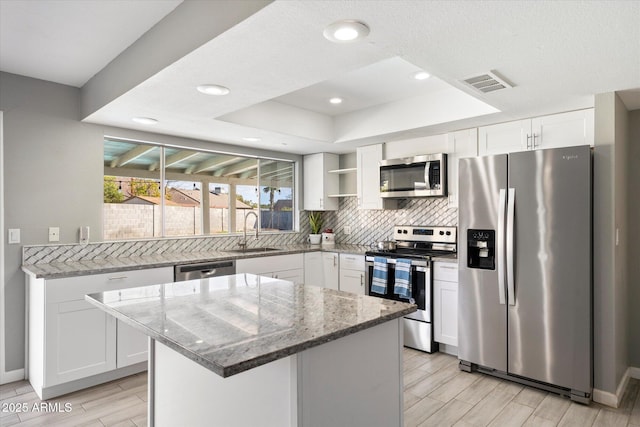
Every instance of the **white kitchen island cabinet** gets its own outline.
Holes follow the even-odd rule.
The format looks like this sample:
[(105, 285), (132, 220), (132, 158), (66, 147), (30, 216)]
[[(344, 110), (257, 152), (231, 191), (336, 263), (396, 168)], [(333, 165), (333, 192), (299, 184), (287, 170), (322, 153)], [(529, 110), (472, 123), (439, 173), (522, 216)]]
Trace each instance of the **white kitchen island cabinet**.
[(167, 267), (113, 273), (50, 279), (37, 278), (31, 274), (27, 274), (28, 296), (28, 372), (29, 380), (40, 399), (46, 399), (105, 382), (144, 370), (146, 366), (147, 352), (146, 337), (126, 324), (120, 322), (85, 301), (84, 296), (89, 293), (117, 289), (123, 289), (143, 285), (161, 283), (173, 280), (173, 268)]
[[(402, 317), (416, 310), (415, 305), (312, 286), (297, 285), (290, 282), (247, 274), (228, 276), (136, 288), (120, 295), (115, 292), (103, 292), (87, 296), (87, 301), (121, 320), (134, 326), (150, 337), (149, 382), (149, 426), (250, 426), (273, 427), (302, 426), (397, 427), (403, 426)], [(206, 317), (202, 313), (216, 313)]]

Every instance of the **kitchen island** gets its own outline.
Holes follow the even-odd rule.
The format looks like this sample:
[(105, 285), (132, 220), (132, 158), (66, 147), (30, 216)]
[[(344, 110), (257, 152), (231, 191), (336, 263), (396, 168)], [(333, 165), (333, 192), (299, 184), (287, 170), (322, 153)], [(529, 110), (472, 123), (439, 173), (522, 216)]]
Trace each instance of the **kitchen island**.
[(149, 425), (300, 426), (403, 426), (402, 349), (401, 317), (416, 310), (414, 305), (311, 286), (296, 285), (290, 282), (248, 274), (238, 274), (228, 276), (88, 294), (87, 301), (150, 336), (149, 379)]

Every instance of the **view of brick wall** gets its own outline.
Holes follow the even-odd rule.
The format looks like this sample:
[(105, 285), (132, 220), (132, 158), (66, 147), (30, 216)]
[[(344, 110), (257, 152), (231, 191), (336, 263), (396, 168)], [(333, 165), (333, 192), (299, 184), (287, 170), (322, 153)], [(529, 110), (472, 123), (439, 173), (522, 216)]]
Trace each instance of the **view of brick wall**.
[[(103, 234), (104, 240), (123, 240), (130, 239), (160, 237), (161, 233), (161, 227), (160, 206), (156, 205), (125, 204), (117, 203), (104, 203)], [(182, 236), (201, 235), (201, 213), (198, 206), (164, 206), (167, 217), (165, 221), (165, 236)], [(228, 231), (228, 225), (229, 209), (213, 208), (210, 211), (210, 224), (211, 234), (215, 234)], [(242, 231), (246, 210), (236, 210), (236, 231)], [(250, 216), (247, 221), (247, 230), (253, 229), (255, 222), (255, 216)]]

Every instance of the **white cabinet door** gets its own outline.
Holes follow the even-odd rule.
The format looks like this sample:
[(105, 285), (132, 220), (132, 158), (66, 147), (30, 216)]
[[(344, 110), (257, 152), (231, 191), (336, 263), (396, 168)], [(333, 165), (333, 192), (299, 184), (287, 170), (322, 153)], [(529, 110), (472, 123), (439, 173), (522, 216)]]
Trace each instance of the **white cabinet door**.
[(290, 281), (296, 284), (304, 284), (304, 269), (291, 269), (289, 270), (276, 271), (272, 273), (272, 277), (278, 279), (283, 280)]
[(535, 137), (533, 144), (535, 149), (541, 149), (563, 147), (582, 145), (594, 145), (594, 109), (588, 109), (540, 117), (532, 119), (532, 132)]
[(458, 336), (457, 332), (458, 318), (458, 267), (456, 263), (442, 262), (433, 262), (433, 269), (434, 317), (434, 337), (435, 341), (453, 346), (457, 346)]
[(148, 337), (144, 334), (119, 320), (117, 320), (117, 342), (116, 367), (120, 368), (137, 363), (146, 361), (148, 358)]
[(458, 289), (458, 283), (434, 280), (434, 339), (438, 342), (454, 346), (458, 345), (457, 325), (458, 323), (457, 315), (458, 311), (457, 307)]
[(292, 254), (285, 255), (262, 257), (240, 259), (236, 261), (236, 273), (248, 273), (287, 280), (293, 281), (295, 283), (300, 284), (304, 282), (304, 259), (303, 254)]
[(322, 252), (322, 263), (323, 271), (322, 275), (323, 279), (323, 287), (331, 289), (339, 290), (339, 258), (338, 253), (328, 252)]
[(339, 289), (346, 292), (350, 292), (362, 295), (365, 295), (365, 284), (364, 280), (365, 264), (365, 257), (361, 255), (349, 254), (343, 254), (340, 254), (339, 266), (340, 268)]
[(324, 287), (324, 282), (323, 273), (324, 275), (323, 259), (322, 257), (323, 253), (318, 251), (319, 252), (309, 252), (304, 254), (304, 284), (314, 286)]
[(341, 291), (349, 292), (357, 294), (364, 295), (365, 293), (364, 275), (364, 271), (346, 270), (341, 269), (340, 274), (339, 287)]
[(117, 289), (122, 289), (164, 283), (173, 281), (173, 267), (166, 267), (48, 280), (44, 282), (46, 306), (44, 333), (36, 329), (36, 325), (30, 325), (30, 334), (39, 335), (44, 343), (44, 353), (41, 358), (44, 362), (44, 388), (97, 374), (146, 360), (147, 337), (125, 324), (118, 326), (115, 318), (96, 308), (84, 300), (84, 294)]
[(339, 175), (328, 173), (329, 170), (335, 170), (339, 168), (339, 158), (337, 154), (323, 153), (319, 153), (304, 156), (303, 161), (303, 208), (307, 211), (338, 210), (338, 198), (328, 198), (330, 194), (339, 194)]
[(112, 316), (82, 300), (59, 302), (47, 304), (46, 309), (44, 360), (45, 365), (44, 388), (59, 384), (116, 369), (116, 319)]
[(527, 150), (527, 136), (530, 132), (531, 121), (528, 119), (487, 126), (478, 128), (478, 153), (480, 156), (523, 151)]
[(455, 132), (448, 134), (449, 147), (448, 148), (448, 185), (449, 207), (458, 207), (458, 167), (459, 159), (469, 157), (476, 157), (478, 154), (478, 133), (477, 128), (474, 128)]
[(397, 201), (380, 197), (380, 174), (379, 163), (383, 158), (383, 148), (382, 144), (373, 145), (357, 148), (357, 204), (359, 209), (393, 209), (397, 207)]

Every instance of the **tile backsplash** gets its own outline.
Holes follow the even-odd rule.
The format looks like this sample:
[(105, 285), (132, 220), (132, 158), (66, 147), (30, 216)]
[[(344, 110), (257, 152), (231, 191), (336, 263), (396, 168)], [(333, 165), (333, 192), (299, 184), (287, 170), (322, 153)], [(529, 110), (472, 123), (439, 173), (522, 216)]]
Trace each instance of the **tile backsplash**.
[[(367, 245), (380, 240), (388, 240), (392, 238), (393, 226), (400, 224), (449, 226), (457, 226), (457, 209), (449, 208), (447, 198), (404, 199), (398, 200), (398, 210), (358, 210), (355, 197), (341, 198), (338, 211), (329, 211), (324, 213), (324, 228), (332, 228), (336, 234), (336, 242), (343, 244)], [(167, 253), (180, 253), (214, 251), (229, 249), (238, 246), (239, 236), (225, 236), (102, 242), (84, 245), (76, 244), (23, 246), (23, 264), (40, 264), (44, 263), (77, 261), (152, 255)], [(303, 211), (300, 217), (300, 232), (269, 234), (262, 234), (257, 242), (250, 239), (247, 243), (251, 246), (278, 246), (305, 243), (310, 230), (307, 213)], [(344, 226), (350, 226), (352, 232), (348, 235), (344, 234)]]
[[(340, 200), (339, 211), (324, 212), (324, 228), (332, 228), (336, 234), (337, 243), (367, 245), (380, 240), (388, 240), (392, 238), (394, 225), (419, 225), (456, 226), (458, 219), (458, 208), (449, 208), (447, 197), (437, 198), (424, 198), (402, 199), (398, 200), (398, 208), (393, 210), (361, 210), (357, 208), (357, 202), (355, 197), (345, 197)], [(301, 222), (307, 223), (306, 229), (302, 227), (302, 231), (308, 232), (308, 221), (303, 214)], [(351, 226), (351, 234), (344, 235), (344, 226)]]

